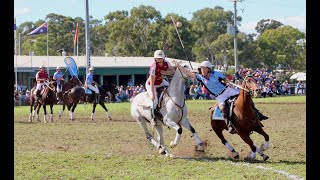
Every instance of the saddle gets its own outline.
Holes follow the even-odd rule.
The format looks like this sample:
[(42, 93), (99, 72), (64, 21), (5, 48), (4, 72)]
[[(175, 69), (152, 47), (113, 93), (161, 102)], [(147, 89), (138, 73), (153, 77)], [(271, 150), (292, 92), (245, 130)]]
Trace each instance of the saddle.
[(230, 96), (229, 98), (225, 100), (225, 107), (227, 110), (229, 119), (232, 123), (236, 123), (235, 122), (232, 115), (233, 115), (234, 102), (235, 102), (238, 96), (239, 95), (233, 95), (235, 96)]

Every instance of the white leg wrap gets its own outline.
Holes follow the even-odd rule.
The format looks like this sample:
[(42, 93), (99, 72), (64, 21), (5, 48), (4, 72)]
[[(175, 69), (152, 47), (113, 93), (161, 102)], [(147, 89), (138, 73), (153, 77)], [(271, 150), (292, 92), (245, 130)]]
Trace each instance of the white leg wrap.
[(153, 138), (152, 137), (151, 142), (156, 148), (158, 148), (160, 144)]
[(61, 111), (59, 114), (59, 118), (62, 116), (64, 111)]
[(251, 151), (250, 155), (250, 159), (255, 159), (256, 157), (256, 153)]
[(32, 113), (30, 113), (29, 116), (29, 122), (31, 122), (33, 118)]
[(255, 145), (254, 145), (256, 148), (256, 153), (257, 151), (259, 155), (262, 156), (264, 155), (263, 150), (262, 152), (260, 148), (259, 148)]
[(106, 112), (106, 118), (107, 120), (111, 119), (110, 116), (109, 112)]
[(37, 114), (37, 121), (41, 122), (40, 119), (39, 114)]
[(197, 133), (193, 133), (193, 136), (197, 145), (201, 144), (202, 142)]
[(225, 143), (225, 146), (231, 151), (235, 149), (228, 143)]
[(264, 141), (266, 142), (260, 146), (260, 149), (263, 151), (267, 150), (268, 148), (269, 150), (269, 142), (268, 141)]
[(44, 122), (47, 123), (46, 119), (47, 117), (48, 116), (44, 115)]
[(94, 120), (94, 113), (91, 113), (91, 120)]
[(53, 114), (50, 114), (50, 119), (52, 123), (53, 121)]
[(69, 111), (69, 118), (72, 119), (71, 115), (72, 117), (71, 112), (72, 111)]
[(175, 140), (174, 141), (175, 146), (176, 145), (180, 142), (181, 136), (182, 135), (177, 133), (176, 136)]
[(74, 112), (71, 112), (72, 121), (74, 118)]

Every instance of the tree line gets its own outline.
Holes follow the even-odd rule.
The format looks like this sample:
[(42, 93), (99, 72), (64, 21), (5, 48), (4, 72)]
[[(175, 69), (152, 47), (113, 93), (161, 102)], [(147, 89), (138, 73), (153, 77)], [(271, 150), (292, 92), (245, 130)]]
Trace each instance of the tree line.
[[(221, 7), (207, 8), (201, 9), (193, 13), (191, 20), (188, 20), (184, 17), (174, 13), (169, 13), (163, 18), (160, 12), (153, 7), (142, 5), (138, 7), (133, 7), (130, 11), (117, 11), (106, 14), (103, 19), (94, 19), (91, 15), (89, 19), (90, 39), (90, 52), (92, 56), (104, 56), (106, 52), (110, 56), (138, 56), (151, 57), (156, 49), (163, 49), (169, 57), (180, 59), (186, 59), (199, 62), (206, 60), (211, 61), (214, 65), (218, 64), (222, 65), (226, 57), (228, 65), (234, 65), (234, 35), (227, 34), (227, 25), (233, 23), (234, 15), (233, 11), (226, 11)], [(266, 66), (270, 67), (271, 69), (280, 64), (288, 70), (306, 70), (306, 48), (305, 33), (293, 27), (284, 25), (278, 21), (270, 19), (262, 19), (257, 24), (256, 28), (257, 33), (247, 34), (243, 32), (238, 32), (237, 36), (238, 52), (238, 61), (240, 66), (252, 68)], [(31, 31), (45, 22), (49, 22), (49, 56), (55, 56), (61, 55), (61, 49), (64, 49), (68, 55), (73, 55), (74, 49), (72, 30), (75, 30), (77, 22), (79, 25), (79, 55), (85, 55), (85, 20), (80, 17), (73, 18), (53, 13), (50, 13), (42, 20), (22, 22), (17, 30), (21, 35), (21, 55), (28, 55), (31, 50), (37, 55), (47, 56), (47, 38), (46, 34), (34, 35), (26, 35)], [(172, 23), (171, 17), (183, 24), (178, 29), (185, 48), (185, 54), (179, 40), (178, 36)], [(241, 26), (242, 17), (237, 17), (238, 26)]]

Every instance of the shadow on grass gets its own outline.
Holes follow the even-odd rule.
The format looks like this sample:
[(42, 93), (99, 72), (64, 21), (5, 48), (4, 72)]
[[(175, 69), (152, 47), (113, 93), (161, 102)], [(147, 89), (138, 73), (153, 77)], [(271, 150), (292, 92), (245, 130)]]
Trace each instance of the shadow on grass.
[(194, 161), (206, 162), (210, 161), (209, 162), (226, 161), (228, 161), (236, 163), (240, 162), (241, 163), (246, 163), (255, 164), (257, 163), (262, 164), (260, 163), (267, 164), (281, 164), (292, 165), (299, 164), (306, 165), (306, 162), (302, 161), (291, 161), (281, 160), (277, 162), (273, 161), (265, 161), (256, 159), (254, 160), (249, 160), (239, 159), (237, 160), (232, 158), (218, 157), (211, 157), (204, 156), (200, 157), (175, 157), (178, 159), (182, 159)]

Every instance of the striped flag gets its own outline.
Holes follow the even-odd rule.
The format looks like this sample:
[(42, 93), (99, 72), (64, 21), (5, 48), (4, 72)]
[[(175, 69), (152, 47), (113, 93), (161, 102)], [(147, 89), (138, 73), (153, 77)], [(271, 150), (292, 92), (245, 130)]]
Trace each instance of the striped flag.
[(75, 46), (78, 41), (78, 35), (79, 31), (78, 28), (78, 24), (77, 22), (76, 29), (74, 39), (74, 44)]
[(47, 33), (48, 29), (47, 23), (43, 23), (43, 24), (29, 33), (28, 35), (33, 35)]

